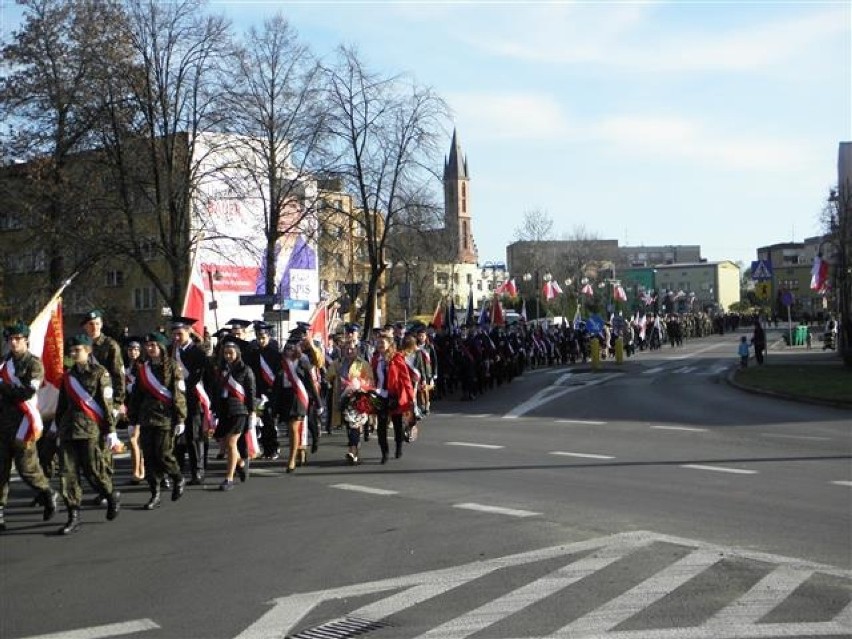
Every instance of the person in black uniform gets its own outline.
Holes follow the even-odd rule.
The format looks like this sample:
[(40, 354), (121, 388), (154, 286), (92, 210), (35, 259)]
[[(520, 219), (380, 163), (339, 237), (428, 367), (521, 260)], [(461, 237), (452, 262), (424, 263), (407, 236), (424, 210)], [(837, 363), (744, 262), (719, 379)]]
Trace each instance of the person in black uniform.
[(256, 385), (255, 405), (260, 414), (261, 425), (260, 442), (264, 458), (274, 460), (279, 458), (279, 442), (276, 424), (275, 420), (266, 408), (272, 393), (275, 377), (281, 369), (281, 356), (276, 342), (271, 339), (271, 325), (261, 322), (254, 322), (256, 340), (251, 345), (249, 352), (245, 356), (245, 360), (254, 373)]
[(225, 480), (220, 484), (220, 490), (229, 491), (234, 488), (234, 477), (235, 471), (243, 483), (247, 480), (249, 472), (249, 462), (243, 436), (252, 420), (256, 419), (254, 404), (255, 394), (255, 379), (251, 368), (246, 365), (241, 356), (241, 351), (238, 339), (226, 336), (222, 343), (222, 353), (224, 365), (219, 378), (216, 411), (219, 421), (215, 435), (222, 443), (227, 455), (227, 471)]
[(206, 459), (203, 446), (205, 437), (212, 425), (212, 413), (211, 400), (206, 388), (210, 386), (210, 372), (209, 361), (200, 345), (192, 339), (191, 331), (196, 319), (187, 317), (173, 317), (171, 324), (173, 343), (172, 356), (181, 368), (186, 389), (187, 415), (184, 433), (176, 439), (175, 450), (176, 459), (183, 473), (188, 458), (191, 477), (189, 483), (195, 485), (202, 484), (206, 467)]

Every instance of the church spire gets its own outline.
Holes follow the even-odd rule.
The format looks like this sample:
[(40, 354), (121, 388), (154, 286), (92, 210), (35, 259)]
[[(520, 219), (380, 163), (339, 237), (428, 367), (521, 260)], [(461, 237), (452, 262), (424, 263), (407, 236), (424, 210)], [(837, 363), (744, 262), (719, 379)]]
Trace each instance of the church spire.
[(451, 179), (469, 179), (467, 160), (462, 153), (460, 142), (459, 143), (456, 129), (454, 128), (451, 144), (449, 159), (445, 159), (444, 174), (444, 180)]

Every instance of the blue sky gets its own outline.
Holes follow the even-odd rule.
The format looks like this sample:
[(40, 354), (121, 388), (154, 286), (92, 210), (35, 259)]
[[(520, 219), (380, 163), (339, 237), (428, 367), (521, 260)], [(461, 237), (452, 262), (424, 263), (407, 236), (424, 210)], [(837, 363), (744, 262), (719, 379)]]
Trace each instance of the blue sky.
[(209, 9), (226, 13), (241, 30), (280, 10), (319, 57), (329, 57), (339, 43), (356, 44), (370, 66), (389, 72), (407, 72), (442, 95), (454, 111), (446, 139), (455, 125), (470, 167), (473, 228), (481, 261), (502, 260), (525, 211), (541, 208), (554, 219), (558, 239), (582, 226), (588, 234), (630, 245), (699, 244), (706, 259), (751, 262), (758, 246), (802, 239), (819, 233), (818, 216), (836, 179), (837, 143), (852, 139), (852, 2), (487, 2), (260, 2), (248, 0), (216, 0)]

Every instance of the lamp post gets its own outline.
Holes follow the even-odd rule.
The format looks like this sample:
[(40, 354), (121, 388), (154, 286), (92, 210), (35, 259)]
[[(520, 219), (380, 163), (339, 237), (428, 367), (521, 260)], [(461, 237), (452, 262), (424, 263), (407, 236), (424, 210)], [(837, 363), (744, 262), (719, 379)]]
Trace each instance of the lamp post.
[[(531, 282), (534, 277), (535, 285), (536, 315), (536, 320), (540, 319), (540, 304), (541, 290), (540, 290), (542, 278), (541, 279), (539, 269), (535, 269), (532, 274), (528, 272), (521, 277), (526, 282)], [(543, 281), (548, 282), (552, 279), (552, 275), (548, 272), (545, 272), (543, 276)]]

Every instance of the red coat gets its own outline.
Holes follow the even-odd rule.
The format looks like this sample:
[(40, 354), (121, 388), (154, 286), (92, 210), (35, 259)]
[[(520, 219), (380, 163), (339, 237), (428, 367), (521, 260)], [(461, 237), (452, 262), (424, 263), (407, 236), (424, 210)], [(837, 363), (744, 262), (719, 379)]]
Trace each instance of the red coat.
[(413, 386), (408, 367), (403, 353), (397, 351), (392, 358), (388, 366), (388, 375), (386, 387), (390, 395), (394, 396), (398, 401), (397, 407), (390, 411), (390, 415), (399, 415), (413, 410), (414, 406), (415, 398)]

